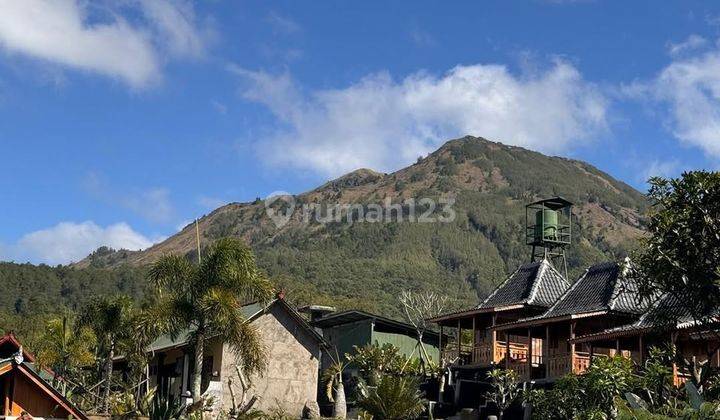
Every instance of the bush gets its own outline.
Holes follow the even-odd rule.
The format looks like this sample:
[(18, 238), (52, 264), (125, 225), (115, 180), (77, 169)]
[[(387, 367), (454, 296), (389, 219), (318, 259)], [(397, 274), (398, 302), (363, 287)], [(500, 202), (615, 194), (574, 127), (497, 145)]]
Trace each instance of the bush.
[(376, 386), (372, 387), (365, 384), (360, 384), (360, 394), (357, 405), (376, 420), (396, 420), (413, 419), (417, 417), (423, 412), (426, 402), (419, 390), (419, 383), (416, 377), (407, 377), (386, 375), (379, 378)]

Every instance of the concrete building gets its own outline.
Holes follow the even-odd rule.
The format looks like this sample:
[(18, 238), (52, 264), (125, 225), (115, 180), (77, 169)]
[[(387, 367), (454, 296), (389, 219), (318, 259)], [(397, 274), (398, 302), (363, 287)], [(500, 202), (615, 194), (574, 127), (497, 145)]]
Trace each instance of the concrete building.
[[(306, 404), (311, 405), (316, 404), (321, 354), (325, 346), (323, 338), (300, 315), (280, 297), (266, 305), (254, 304), (243, 306), (246, 321), (259, 330), (269, 358), (267, 369), (261, 375), (251, 378), (252, 387), (247, 394), (257, 396), (258, 400), (253, 407), (264, 411), (279, 408), (294, 416), (300, 416)], [(149, 364), (148, 383), (150, 387), (156, 386), (158, 391), (178, 397), (189, 396), (192, 382), (192, 349), (188, 344), (188, 333), (174, 340), (166, 336), (160, 338), (153, 343), (149, 350), (154, 355)], [(241, 393), (235, 367), (235, 358), (231, 349), (215, 336), (206, 341), (202, 375), (202, 395), (213, 396), (213, 413), (228, 412), (232, 405), (228, 379), (233, 378), (233, 391), (237, 397)]]

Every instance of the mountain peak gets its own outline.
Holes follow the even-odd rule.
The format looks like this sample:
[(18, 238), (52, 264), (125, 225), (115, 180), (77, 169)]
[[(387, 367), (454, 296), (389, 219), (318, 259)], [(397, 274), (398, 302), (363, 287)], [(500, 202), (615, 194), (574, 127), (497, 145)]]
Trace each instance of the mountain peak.
[[(466, 306), (476, 305), (479, 296), (484, 296), (505, 273), (528, 261), (529, 251), (524, 242), (525, 205), (540, 198), (562, 196), (574, 203), (573, 243), (568, 250), (570, 277), (589, 264), (623, 256), (642, 232), (642, 214), (647, 205), (643, 194), (585, 162), (548, 156), (518, 147), (508, 146), (479, 137), (468, 136), (450, 141), (417, 163), (387, 175), (365, 168), (353, 171), (296, 197), (291, 218), (279, 227), (271, 220), (263, 201), (248, 203), (232, 203), (214, 211), (199, 220), (199, 229), (203, 248), (219, 238), (233, 236), (243, 238), (255, 251), (259, 265), (272, 278), (283, 278), (287, 290), (302, 290), (309, 298), (306, 304), (331, 303), (343, 308), (356, 307), (388, 315), (397, 315), (396, 295), (403, 289), (421, 287), (428, 290), (443, 290), (454, 300)], [(188, 228), (144, 251), (117, 253), (98, 253), (78, 264), (100, 266), (147, 265), (166, 253), (191, 254), (196, 248), (195, 229)], [(328, 217), (328, 209), (338, 204), (350, 204), (365, 210), (377, 205), (384, 206), (387, 200), (401, 207), (405, 219), (372, 223), (363, 218)], [(442, 207), (438, 199), (453, 197), (455, 219), (448, 223), (414, 223), (409, 221), (410, 208), (404, 203), (434, 200), (437, 219)], [(416, 216), (428, 209), (415, 210)]]

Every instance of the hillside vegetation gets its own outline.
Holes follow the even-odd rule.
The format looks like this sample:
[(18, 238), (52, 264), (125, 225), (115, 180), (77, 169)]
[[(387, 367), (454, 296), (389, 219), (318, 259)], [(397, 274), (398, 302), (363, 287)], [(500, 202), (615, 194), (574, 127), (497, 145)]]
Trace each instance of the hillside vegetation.
[[(312, 216), (309, 223), (304, 222), (302, 212), (296, 211), (288, 223), (278, 229), (267, 216), (264, 201), (228, 204), (201, 218), (199, 224), (202, 246), (224, 236), (240, 236), (255, 249), (259, 266), (297, 303), (319, 303), (364, 309), (394, 317), (400, 316), (396, 298), (402, 289), (429, 289), (448, 295), (456, 307), (472, 306), (519, 264), (529, 260), (531, 250), (524, 244), (525, 204), (536, 199), (560, 195), (575, 203), (574, 242), (568, 252), (570, 275), (573, 279), (590, 263), (623, 257), (642, 233), (646, 199), (640, 192), (584, 162), (554, 157), (473, 137), (451, 141), (415, 164), (390, 174), (382, 174), (366, 169), (358, 170), (295, 197), (296, 207), (310, 203), (337, 203), (362, 204), (366, 210), (371, 203), (400, 203), (410, 198), (454, 199), (455, 220), (450, 223), (344, 223), (318, 223)], [(107, 291), (127, 289), (139, 294), (144, 284), (140, 269), (166, 253), (195, 254), (195, 227), (191, 224), (177, 234), (146, 250), (137, 252), (100, 249), (71, 269), (64, 267), (51, 270), (77, 271), (77, 276), (108, 276)], [(68, 289), (58, 303), (71, 303), (90, 291)], [(27, 297), (43, 287), (35, 282), (27, 290), (20, 288), (17, 296)], [(14, 302), (0, 301), (2, 310), (16, 310)], [(56, 288), (46, 293), (55, 297)], [(10, 282), (19, 281), (11, 273)], [(403, 205), (405, 216), (410, 209)]]

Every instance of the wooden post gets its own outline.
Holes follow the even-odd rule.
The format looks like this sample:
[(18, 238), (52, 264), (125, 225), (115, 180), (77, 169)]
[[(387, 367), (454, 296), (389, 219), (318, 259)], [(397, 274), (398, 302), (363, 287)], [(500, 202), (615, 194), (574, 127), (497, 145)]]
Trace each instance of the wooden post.
[[(673, 383), (676, 387), (678, 384), (678, 373), (677, 364), (675, 359), (673, 359), (672, 368), (673, 379)], [(671, 335), (671, 343), (673, 347), (675, 347), (677, 336), (677, 332), (672, 332)]]
[(532, 377), (532, 365), (533, 347), (532, 334), (531, 332), (532, 330), (529, 326), (528, 331), (528, 348), (527, 355), (528, 361), (527, 359), (528, 369), (528, 375), (527, 380), (530, 381)]
[[(4, 384), (3, 395), (4, 393), (4, 405), (3, 416), (7, 416), (11, 415), (10, 408), (11, 404), (10, 387), (10, 378), (7, 378), (7, 379)], [(11, 372), (9, 376), (14, 375), (14, 372)]]
[(550, 377), (549, 369), (550, 353), (550, 334), (549, 330), (550, 328), (548, 324), (546, 324), (545, 329), (545, 341), (543, 344), (543, 351), (545, 355), (543, 361), (545, 365), (545, 377), (548, 378)]
[(461, 338), (462, 332), (461, 325), (461, 321), (462, 320), (458, 319), (457, 324), (457, 351), (458, 359), (460, 363), (458, 364), (462, 364), (461, 359), (461, 344), (462, 336)]
[(506, 342), (505, 347), (506, 345), (505, 358), (505, 365), (506, 369), (510, 369), (510, 335), (509, 330), (506, 330), (505, 336)]
[(644, 363), (644, 353), (643, 336), (641, 333), (638, 338), (639, 355), (640, 365), (642, 366)]
[(592, 342), (590, 342), (589, 345), (589, 364), (591, 365), (593, 360), (594, 354), (594, 346)]
[(440, 327), (440, 333), (438, 343), (438, 348), (440, 356), (441, 359), (442, 357), (443, 348), (442, 350), (443, 331), (443, 326), (441, 322)]
[(475, 359), (477, 343), (476, 319), (476, 318), (475, 314), (474, 316), (473, 314), (472, 321), (472, 340), (471, 359), (472, 363), (477, 363), (480, 361)]
[[(575, 363), (574, 365), (575, 357), (575, 345), (572, 343), (570, 343), (570, 372), (568, 373), (574, 373), (574, 369)], [(575, 337), (575, 322), (573, 321), (571, 322), (570, 323), (570, 340), (574, 339)]]
[(491, 332), (491, 344), (491, 356), (490, 360), (494, 363), (499, 361), (500, 360), (495, 360), (497, 337), (497, 333), (495, 329), (494, 328), (496, 324), (497, 314), (493, 312), (492, 319), (492, 326), (493, 328)]
[(615, 356), (617, 356), (621, 354), (620, 340), (618, 337), (616, 340), (615, 346), (615, 350), (616, 352)]

